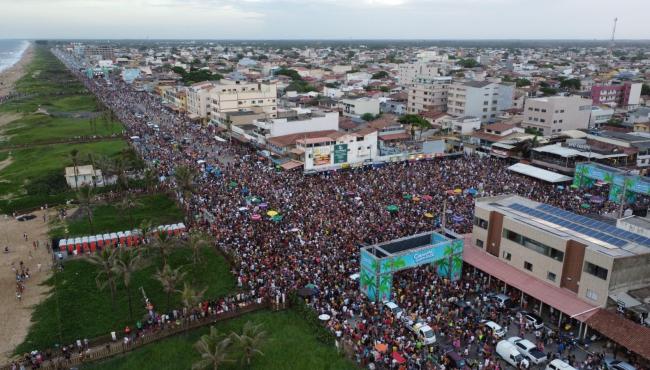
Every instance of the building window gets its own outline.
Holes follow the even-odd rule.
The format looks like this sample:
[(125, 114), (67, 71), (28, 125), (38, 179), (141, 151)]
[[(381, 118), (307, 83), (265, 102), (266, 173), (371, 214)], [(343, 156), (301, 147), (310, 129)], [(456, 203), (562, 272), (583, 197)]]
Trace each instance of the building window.
[(606, 280), (608, 274), (608, 270), (604, 268), (589, 262), (585, 262), (584, 271), (588, 273), (601, 279)]
[(503, 254), (503, 258), (509, 261), (510, 261), (512, 256), (511, 253), (504, 251)]
[(560, 251), (556, 249), (534, 240), (507, 229), (503, 229), (503, 236), (507, 239), (523, 246), (560, 262), (563, 262), (564, 252)]
[(474, 225), (475, 225), (483, 229), (487, 230), (488, 226), (488, 221), (485, 220), (478, 217), (474, 217)]
[(483, 240), (477, 239), (476, 240), (476, 246), (480, 248), (483, 248), (484, 244)]
[(556, 274), (554, 273), (549, 271), (547, 274), (547, 279), (551, 281), (555, 282), (556, 278)]
[(524, 261), (524, 268), (527, 270), (532, 272), (533, 270), (533, 266), (530, 262)]
[(598, 300), (598, 294), (594, 291), (590, 289), (587, 289), (585, 294), (587, 298), (591, 300), (596, 301)]

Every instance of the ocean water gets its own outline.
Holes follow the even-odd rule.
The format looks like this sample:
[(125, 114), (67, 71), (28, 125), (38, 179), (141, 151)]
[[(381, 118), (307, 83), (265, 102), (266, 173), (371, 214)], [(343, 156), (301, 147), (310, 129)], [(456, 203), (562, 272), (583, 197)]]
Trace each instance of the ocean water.
[(0, 72), (10, 67), (20, 60), (23, 53), (27, 48), (29, 46), (29, 42), (25, 40), (16, 40), (0, 39)]

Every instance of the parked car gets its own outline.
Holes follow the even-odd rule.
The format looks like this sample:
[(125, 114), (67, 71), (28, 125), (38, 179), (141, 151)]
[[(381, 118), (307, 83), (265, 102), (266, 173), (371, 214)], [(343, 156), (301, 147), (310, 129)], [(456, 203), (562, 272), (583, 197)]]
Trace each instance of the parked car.
[(396, 304), (394, 302), (388, 301), (384, 303), (384, 307), (391, 311), (395, 317), (400, 318), (404, 312), (404, 310)]
[(506, 333), (504, 329), (501, 326), (496, 323), (492, 321), (483, 320), (482, 322), (481, 320), (481, 324), (486, 327), (491, 331), (492, 335), (496, 337), (496, 338), (500, 338), (504, 337)]
[(545, 367), (545, 370), (576, 370), (575, 368), (571, 366), (567, 363), (559, 359), (556, 359), (552, 361)]
[(507, 339), (507, 341), (515, 345), (515, 347), (522, 355), (524, 357), (534, 364), (539, 365), (547, 361), (547, 355), (543, 352), (538, 349), (531, 341), (514, 336)]
[(502, 340), (497, 343), (496, 352), (504, 361), (518, 369), (520, 365), (524, 365), (524, 367), (528, 368), (529, 364), (528, 360), (522, 356), (516, 348), (515, 345), (505, 340)]
[(511, 308), (515, 305), (514, 304), (511, 298), (508, 296), (504, 294), (497, 294), (492, 296), (492, 299), (499, 308)]
[(618, 360), (616, 360), (612, 358), (606, 358), (605, 361), (606, 368), (609, 370), (638, 370), (634, 366), (626, 362)]
[(464, 370), (470, 370), (471, 368), (467, 365), (465, 360), (461, 355), (456, 352), (452, 350), (450, 350), (443, 355), (450, 361), (449, 368)]
[(518, 319), (522, 317), (523, 317), (526, 322), (530, 325), (536, 329), (540, 329), (544, 327), (544, 323), (542, 318), (536, 314), (525, 311), (519, 311), (516, 315)]
[(426, 323), (422, 321), (419, 321), (411, 326), (409, 326), (410, 330), (414, 332), (427, 346), (436, 342), (436, 337), (431, 327)]
[(25, 214), (16, 217), (16, 220), (21, 222), (31, 220), (36, 218), (36, 215), (30, 214)]

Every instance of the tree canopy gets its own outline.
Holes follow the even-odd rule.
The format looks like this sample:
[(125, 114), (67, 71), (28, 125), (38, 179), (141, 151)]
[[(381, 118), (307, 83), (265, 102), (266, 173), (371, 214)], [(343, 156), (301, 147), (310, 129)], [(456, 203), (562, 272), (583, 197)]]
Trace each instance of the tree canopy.
[(372, 75), (372, 79), (378, 79), (376, 80), (388, 78), (389, 77), (389, 73), (385, 71), (380, 71), (378, 72), (377, 72)]
[(561, 80), (560, 87), (564, 89), (579, 90), (581, 86), (581, 84), (580, 79), (576, 78), (571, 78), (573, 79), (566, 79), (562, 81)]
[(457, 63), (463, 67), (464, 68), (474, 68), (480, 66), (480, 65), (481, 64), (474, 59), (467, 58), (469, 59), (460, 59)]
[(180, 75), (181, 75), (183, 83), (187, 85), (199, 82), (208, 81), (212, 81), (219, 80), (223, 78), (223, 76), (217, 73), (213, 73), (206, 69), (191, 69), (188, 73), (184, 68), (176, 66), (172, 68), (172, 71)]

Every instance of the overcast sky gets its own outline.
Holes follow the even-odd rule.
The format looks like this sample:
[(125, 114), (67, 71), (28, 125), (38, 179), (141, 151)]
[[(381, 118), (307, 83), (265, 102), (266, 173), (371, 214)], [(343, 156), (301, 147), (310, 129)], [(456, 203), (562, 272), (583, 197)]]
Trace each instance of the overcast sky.
[(421, 39), (545, 39), (610, 39), (613, 17), (618, 17), (617, 39), (650, 39), (650, 23), (646, 20), (650, 10), (650, 0), (341, 0), (0, 0), (0, 38), (124, 38), (229, 39), (234, 38), (257, 39), (304, 39), (317, 38), (360, 39), (364, 38)]

